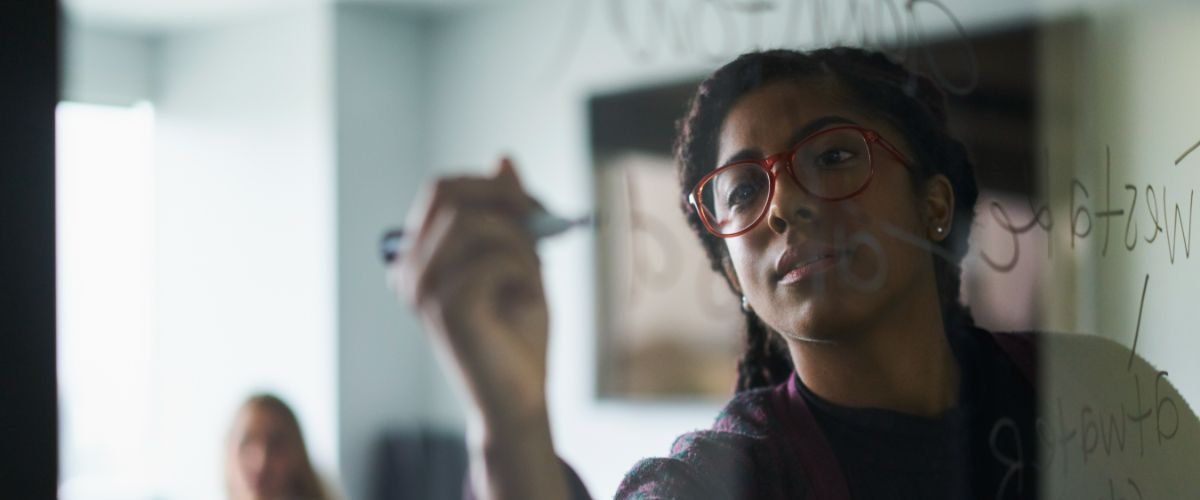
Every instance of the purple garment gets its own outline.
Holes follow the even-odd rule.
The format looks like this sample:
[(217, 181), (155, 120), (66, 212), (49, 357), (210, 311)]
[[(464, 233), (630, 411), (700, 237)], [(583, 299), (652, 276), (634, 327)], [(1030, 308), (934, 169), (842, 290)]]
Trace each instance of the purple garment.
[(615, 497), (622, 499), (660, 498), (781, 499), (819, 498), (833, 500), (849, 500), (849, 493), (833, 453), (798, 390), (796, 376), (774, 387), (749, 391), (736, 395), (720, 414), (712, 428), (683, 435), (675, 441), (669, 457), (645, 459), (637, 463), (624, 479)]
[[(684, 434), (675, 440), (669, 456), (643, 459), (636, 464), (623, 480), (615, 496), (619, 499), (801, 499), (850, 500), (851, 490), (833, 449), (805, 396), (798, 377), (794, 375), (778, 386), (738, 393), (718, 416), (712, 428)], [(1033, 403), (1032, 388), (1034, 373), (1033, 338), (1028, 334), (993, 334), (970, 327), (955, 341), (960, 363), (965, 372), (985, 372), (978, 385), (962, 388), (972, 400), (986, 393), (989, 398), (1015, 398), (1014, 405), (1025, 409)], [(565, 465), (574, 500), (590, 498), (576, 474)], [(1008, 395), (990, 393), (1000, 378), (1024, 387)], [(1033, 486), (1018, 494), (1017, 498), (1032, 498), (1037, 484), (1031, 480)], [(988, 494), (979, 498), (994, 498)]]

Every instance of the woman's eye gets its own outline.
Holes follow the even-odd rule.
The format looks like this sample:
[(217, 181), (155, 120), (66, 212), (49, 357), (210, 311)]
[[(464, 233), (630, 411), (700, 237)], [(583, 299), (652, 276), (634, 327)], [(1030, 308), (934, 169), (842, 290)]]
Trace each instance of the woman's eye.
[(727, 207), (734, 208), (744, 205), (756, 197), (758, 190), (756, 185), (749, 183), (742, 183), (735, 186), (730, 191), (727, 198)]
[(822, 168), (828, 168), (837, 167), (842, 165), (854, 158), (854, 153), (844, 149), (831, 149), (817, 156), (815, 166)]

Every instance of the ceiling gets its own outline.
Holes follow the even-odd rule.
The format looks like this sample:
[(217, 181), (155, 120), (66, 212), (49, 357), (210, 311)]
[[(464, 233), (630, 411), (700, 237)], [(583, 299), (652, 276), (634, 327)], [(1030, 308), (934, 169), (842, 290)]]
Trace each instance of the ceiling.
[(90, 26), (146, 33), (157, 33), (183, 29), (247, 17), (308, 4), (329, 4), (336, 3), (393, 6), (402, 8), (437, 11), (475, 5), (493, 4), (506, 0), (62, 0), (63, 8), (68, 19), (72, 22)]

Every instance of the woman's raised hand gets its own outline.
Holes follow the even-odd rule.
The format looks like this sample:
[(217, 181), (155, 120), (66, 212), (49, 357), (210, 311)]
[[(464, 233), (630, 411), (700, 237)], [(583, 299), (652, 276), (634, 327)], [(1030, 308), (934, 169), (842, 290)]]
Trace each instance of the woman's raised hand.
[(454, 363), (449, 372), (462, 376), (459, 380), (484, 419), (503, 424), (505, 420), (529, 417), (522, 413), (543, 411), (548, 318), (535, 243), (523, 228), (522, 218), (537, 208), (535, 202), (524, 192), (511, 163), (505, 159), (494, 177), (464, 177), (442, 178), (431, 185), (425, 206), (414, 210), (410, 218), (411, 243), (394, 265), (399, 293), (417, 312), (446, 360)]
[(523, 189), (510, 161), (504, 158), (494, 177), (458, 177), (438, 179), (427, 193), (425, 205), (410, 213), (411, 243), (391, 266), (390, 274), (401, 297), (415, 309), (432, 337), (445, 371), (460, 384), (471, 404), (472, 457), (476, 491), (486, 498), (563, 498), (566, 486), (550, 438), (545, 395), (548, 316), (535, 243), (524, 228), (523, 218), (539, 208)]

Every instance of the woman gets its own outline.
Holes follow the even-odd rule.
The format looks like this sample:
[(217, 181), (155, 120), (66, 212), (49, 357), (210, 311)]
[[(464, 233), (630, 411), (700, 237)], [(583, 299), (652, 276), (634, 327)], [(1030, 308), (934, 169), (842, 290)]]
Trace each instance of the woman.
[(327, 500), (331, 498), (322, 485), (309, 458), (298, 420), (288, 405), (276, 396), (268, 394), (258, 394), (246, 399), (237, 412), (226, 444), (226, 480), (229, 497), (233, 500), (262, 500), (273, 499), (306, 500)]
[[(676, 148), (684, 209), (713, 265), (743, 302), (748, 344), (739, 364), (738, 392), (710, 430), (686, 434), (676, 441), (670, 457), (643, 460), (627, 475), (616, 496), (626, 498), (1034, 498), (1032, 350), (1027, 339), (978, 331), (958, 299), (960, 269), (978, 191), (964, 147), (947, 134), (943, 95), (927, 79), (911, 74), (879, 54), (844, 47), (807, 52), (779, 50), (742, 55), (703, 81), (681, 126)], [(533, 245), (514, 221), (533, 206), (521, 189), (510, 163), (504, 160), (496, 177), (439, 180), (425, 210), (417, 212), (420, 232), (399, 267), (403, 291), (454, 361), (472, 403), (473, 467), (476, 491), (494, 498), (559, 498), (586, 495), (570, 470), (559, 466), (550, 438), (544, 395), (547, 313)]]

